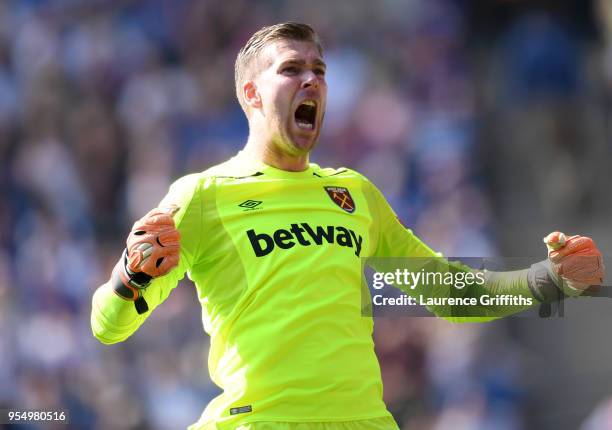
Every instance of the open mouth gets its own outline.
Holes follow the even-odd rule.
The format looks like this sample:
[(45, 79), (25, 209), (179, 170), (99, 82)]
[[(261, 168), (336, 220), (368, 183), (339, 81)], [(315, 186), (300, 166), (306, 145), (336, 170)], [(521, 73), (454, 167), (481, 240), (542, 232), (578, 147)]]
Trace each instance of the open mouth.
[(296, 110), (295, 115), (295, 120), (297, 125), (300, 129), (309, 130), (313, 130), (315, 126), (317, 109), (317, 105), (315, 101), (308, 100), (301, 103)]

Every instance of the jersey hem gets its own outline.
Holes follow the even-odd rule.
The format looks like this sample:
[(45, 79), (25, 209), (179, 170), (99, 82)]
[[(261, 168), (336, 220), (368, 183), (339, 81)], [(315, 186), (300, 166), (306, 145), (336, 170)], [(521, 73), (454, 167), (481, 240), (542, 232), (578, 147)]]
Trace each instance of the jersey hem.
[(236, 421), (216, 421), (218, 420), (206, 421), (203, 424), (195, 423), (189, 429), (197, 430), (201, 428), (207, 429), (207, 425), (215, 424), (221, 430), (228, 428), (227, 426), (233, 426), (245, 424), (252, 424), (260, 422), (312, 423), (331, 423), (352, 422), (369, 420), (387, 418), (394, 418), (388, 410), (386, 415), (373, 415), (350, 417), (339, 417), (335, 418), (329, 417), (311, 418), (313, 419), (304, 418), (272, 417), (257, 417), (241, 419)]

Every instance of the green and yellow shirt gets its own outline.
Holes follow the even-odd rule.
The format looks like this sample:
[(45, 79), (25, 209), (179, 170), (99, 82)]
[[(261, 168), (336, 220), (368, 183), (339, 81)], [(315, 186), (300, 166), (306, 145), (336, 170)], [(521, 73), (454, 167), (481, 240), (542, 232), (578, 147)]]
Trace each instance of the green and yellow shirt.
[[(362, 280), (362, 258), (404, 255), (416, 257), (439, 256), (401, 224), (379, 190), (363, 176), (349, 169), (328, 169), (312, 164), (303, 172), (288, 172), (250, 160), (240, 154), (230, 160), (201, 173), (185, 176), (174, 183), (160, 205), (176, 204), (181, 208), (174, 218), (181, 237), (180, 265), (168, 274), (154, 280), (144, 294), (151, 310), (163, 302), (185, 273), (195, 284), (201, 305), (204, 329), (211, 337), (209, 369), (212, 380), (224, 391), (208, 405), (194, 429), (205, 428), (207, 423), (217, 423), (218, 428), (256, 421), (346, 421), (390, 416), (382, 400), (381, 374), (372, 339), (373, 319), (362, 315)], [(136, 331), (148, 314), (141, 316), (103, 285), (94, 296), (92, 325), (95, 336), (107, 344), (122, 341)]]

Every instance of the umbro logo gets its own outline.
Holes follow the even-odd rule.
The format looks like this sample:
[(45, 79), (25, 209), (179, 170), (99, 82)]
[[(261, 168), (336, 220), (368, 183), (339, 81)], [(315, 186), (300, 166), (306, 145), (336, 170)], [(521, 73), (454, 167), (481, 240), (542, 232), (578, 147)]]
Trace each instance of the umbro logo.
[(264, 208), (260, 207), (259, 206), (263, 203), (262, 201), (252, 200), (247, 200), (237, 205), (242, 208), (246, 211), (251, 210), (259, 210)]

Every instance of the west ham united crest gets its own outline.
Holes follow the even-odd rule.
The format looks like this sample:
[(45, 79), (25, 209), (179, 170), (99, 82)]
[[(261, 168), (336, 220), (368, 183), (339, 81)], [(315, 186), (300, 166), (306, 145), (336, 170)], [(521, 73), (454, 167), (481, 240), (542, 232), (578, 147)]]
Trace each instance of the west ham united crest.
[(341, 187), (324, 187), (324, 188), (330, 197), (332, 201), (338, 205), (342, 209), (349, 213), (353, 213), (355, 210), (355, 204), (347, 188)]

